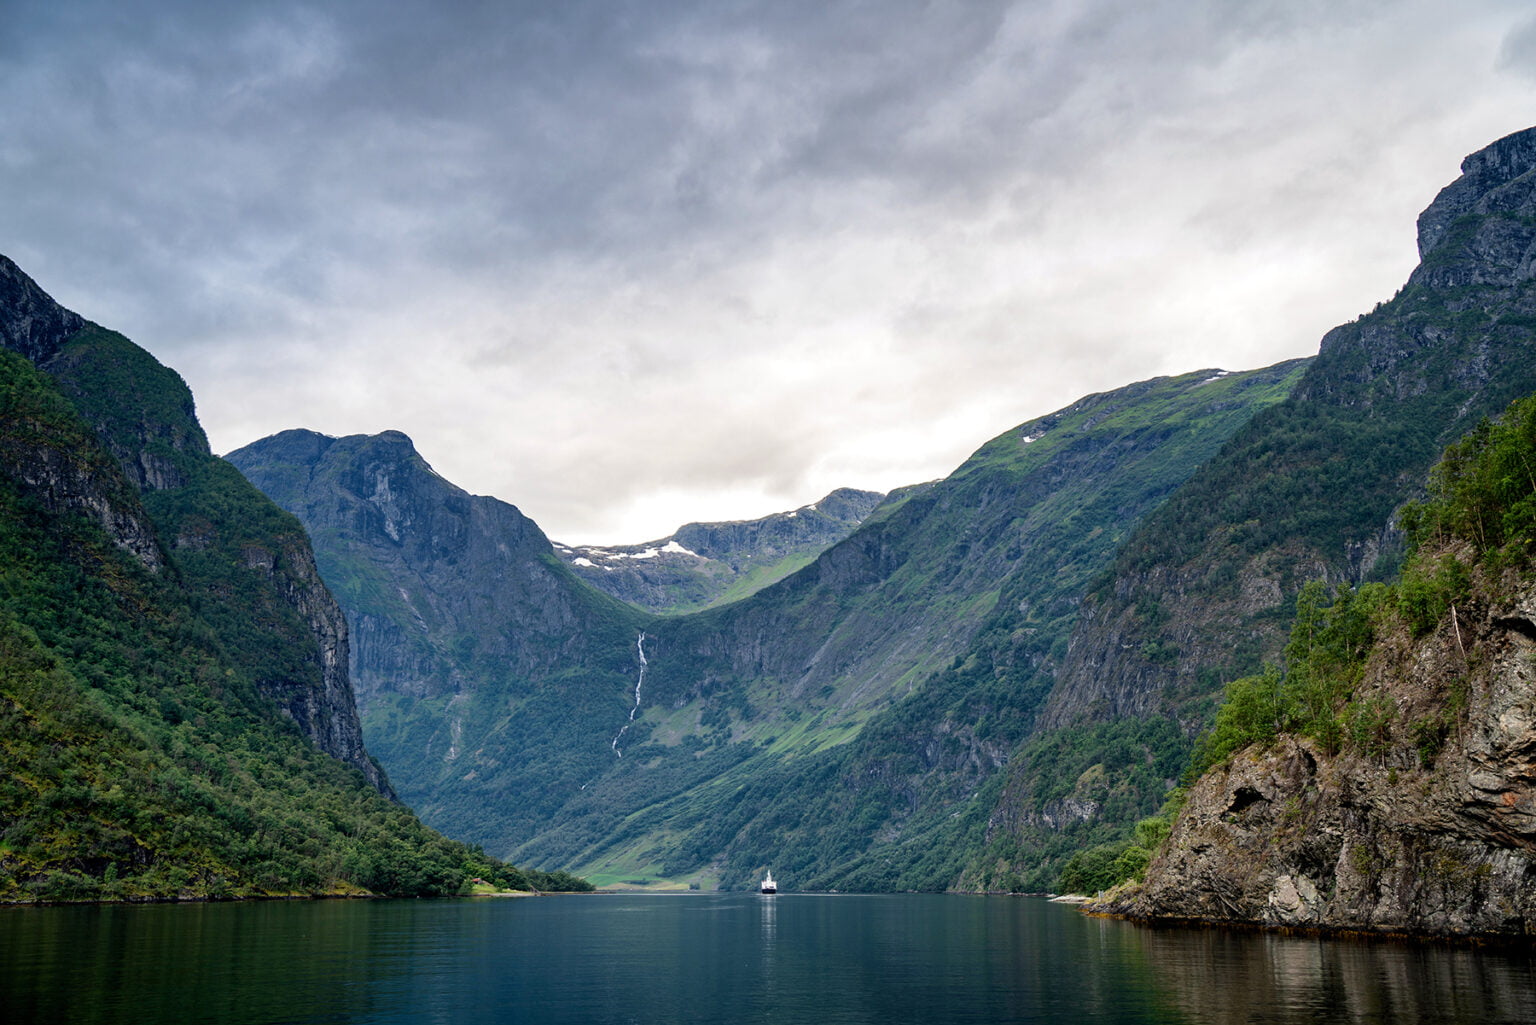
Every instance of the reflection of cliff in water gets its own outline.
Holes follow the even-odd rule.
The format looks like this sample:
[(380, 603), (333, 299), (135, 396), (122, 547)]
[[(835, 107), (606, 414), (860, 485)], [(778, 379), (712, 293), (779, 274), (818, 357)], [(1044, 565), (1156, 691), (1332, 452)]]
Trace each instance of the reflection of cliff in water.
[(1346, 941), (1199, 928), (1145, 927), (1134, 930), (1160, 987), (1191, 1022), (1242, 1025), (1252, 1022), (1294, 1023), (1431, 1022), (1480, 1024), (1497, 1021), (1536, 1021), (1536, 951), (1455, 948), (1380, 941)]

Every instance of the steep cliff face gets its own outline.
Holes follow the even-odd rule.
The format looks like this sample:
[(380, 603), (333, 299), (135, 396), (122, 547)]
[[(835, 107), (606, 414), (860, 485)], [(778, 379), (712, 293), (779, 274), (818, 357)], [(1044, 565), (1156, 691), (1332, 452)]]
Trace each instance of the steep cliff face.
[[(559, 563), (542, 531), (511, 504), (464, 492), (435, 473), (402, 432), (335, 438), (293, 429), (230, 453), (227, 458), (261, 489), (302, 520), (317, 541), (323, 572), (346, 602), (352, 628), (355, 688), (365, 707), (383, 693), (420, 698), (451, 696), (481, 684), (486, 667), (494, 666), (498, 677), (528, 678), (595, 655), (593, 650), (608, 645), (623, 652), (643, 616), (591, 592)], [(607, 637), (609, 615), (624, 621), (619, 634)]]
[(1536, 581), (1508, 574), (1502, 581), (1486, 579), (1426, 637), (1416, 640), (1400, 628), (1377, 645), (1355, 700), (1392, 711), (1371, 739), (1368, 750), (1331, 754), (1315, 741), (1287, 736), (1274, 746), (1245, 749), (1195, 785), (1166, 848), (1153, 862), (1144, 888), (1112, 909), (1134, 916), (1425, 935), (1530, 936), (1536, 928)]
[(587, 583), (617, 598), (658, 614), (692, 611), (744, 598), (784, 578), (848, 535), (872, 512), (885, 495), (852, 489), (840, 489), (803, 508), (750, 521), (685, 524), (672, 536), (638, 545), (581, 546), (555, 545), (555, 553)]
[(1536, 134), (1536, 128), (1510, 136), (1467, 158), (1460, 178), (1442, 191), (1419, 220), (1422, 261), (1396, 298), (1324, 337), (1319, 355), (1288, 401), (1258, 417), (1147, 522), (1120, 554), (1111, 580), (1088, 597), (1056, 690), (1041, 720), (1044, 727), (1145, 716), (1174, 716), (1192, 724), (1200, 718), (1198, 701), (1275, 654), (1282, 642), (1290, 599), (1307, 578), (1358, 581), (1391, 574), (1401, 548), (1391, 518), (1399, 503), (1421, 492), (1425, 473), (1448, 441), (1536, 387), (1536, 361), (1529, 356), (1536, 319)]
[[(303, 530), (228, 466), (213, 457), (195, 415), (192, 395), (180, 377), (127, 339), (63, 310), (9, 260), (0, 261), (0, 327), (7, 347), (32, 360), (51, 377), (72, 408), (51, 419), (14, 417), (0, 447), (8, 473), (52, 512), (79, 511), (98, 521), (110, 537), (152, 571), (173, 563), (175, 580), (201, 601), (214, 621), (225, 615), (261, 616), (269, 630), (261, 640), (226, 641), (226, 649), (252, 672), (258, 687), (324, 751), (359, 768), (382, 792), (391, 793), (383, 773), (365, 751), (348, 674), (346, 620), (321, 581)], [(79, 416), (89, 427), (91, 445), (72, 443), (46, 430)], [(227, 608), (234, 585), (247, 604), (239, 612)]]
[[(146, 569), (159, 570), (166, 560), (153, 526), (136, 490), (125, 481), (118, 463), (103, 455), (60, 398), (39, 389), (17, 389), (0, 428), (0, 472), (21, 484), (49, 514), (81, 513), (97, 524), (116, 545), (133, 555)], [(0, 372), (9, 380), (20, 381), (23, 373), (22, 356), (0, 350)]]
[(402, 797), (431, 823), (482, 843), (522, 831), (608, 766), (610, 725), (622, 720), (644, 614), (584, 585), (557, 557), (540, 529), (510, 504), (463, 491), (436, 474), (401, 432), (337, 438), (291, 429), (228, 454), (229, 461), (305, 524), (317, 547), (320, 571), (345, 607), (351, 642), (351, 673), (371, 749), (385, 764)]

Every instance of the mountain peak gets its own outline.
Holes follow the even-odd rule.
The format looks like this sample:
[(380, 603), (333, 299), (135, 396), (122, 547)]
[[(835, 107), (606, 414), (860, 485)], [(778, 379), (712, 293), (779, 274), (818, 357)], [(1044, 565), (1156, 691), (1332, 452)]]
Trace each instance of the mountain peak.
[(39, 364), (51, 358), (65, 341), (85, 324), (84, 318), (58, 304), (9, 258), (0, 254), (0, 344)]
[[(1490, 207), (1516, 203), (1527, 195), (1536, 182), (1531, 180), (1531, 172), (1536, 169), (1536, 126), (1506, 136), (1469, 155), (1462, 161), (1460, 177), (1442, 189), (1417, 220), (1420, 259), (1425, 258), (1445, 240), (1453, 223), (1463, 215), (1475, 212), (1490, 212)], [(1490, 203), (1490, 199), (1515, 182), (1524, 182), (1524, 186), (1504, 204)]]

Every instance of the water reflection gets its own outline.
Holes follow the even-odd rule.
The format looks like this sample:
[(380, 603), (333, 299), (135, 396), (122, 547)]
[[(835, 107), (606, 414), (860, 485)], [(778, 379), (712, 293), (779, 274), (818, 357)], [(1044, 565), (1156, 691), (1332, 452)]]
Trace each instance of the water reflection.
[(509, 901), (357, 902), (0, 910), (0, 1018), (7, 1022), (379, 1022), (530, 1023), (694, 1023), (816, 1022), (820, 1025), (945, 1025), (950, 1022), (1197, 1023), (1536, 1022), (1532, 958), (1525, 954), (1327, 941), (1202, 930), (1146, 929), (1034, 900), (905, 895), (876, 897), (706, 895), (606, 896)]
[(1467, 949), (1378, 941), (1335, 940), (1208, 929), (1127, 927), (1143, 957), (1155, 970), (1156, 980), (1190, 1021), (1220, 1025), (1255, 1022), (1338, 1023), (1413, 1022), (1476, 1023), (1536, 1021), (1536, 964), (1529, 951)]

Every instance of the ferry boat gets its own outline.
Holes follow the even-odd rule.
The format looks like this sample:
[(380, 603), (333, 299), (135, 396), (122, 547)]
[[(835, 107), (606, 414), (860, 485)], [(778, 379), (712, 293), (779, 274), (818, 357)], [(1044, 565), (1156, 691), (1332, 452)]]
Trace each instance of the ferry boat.
[(760, 892), (763, 894), (776, 894), (777, 890), (777, 885), (769, 870), (760, 885)]

